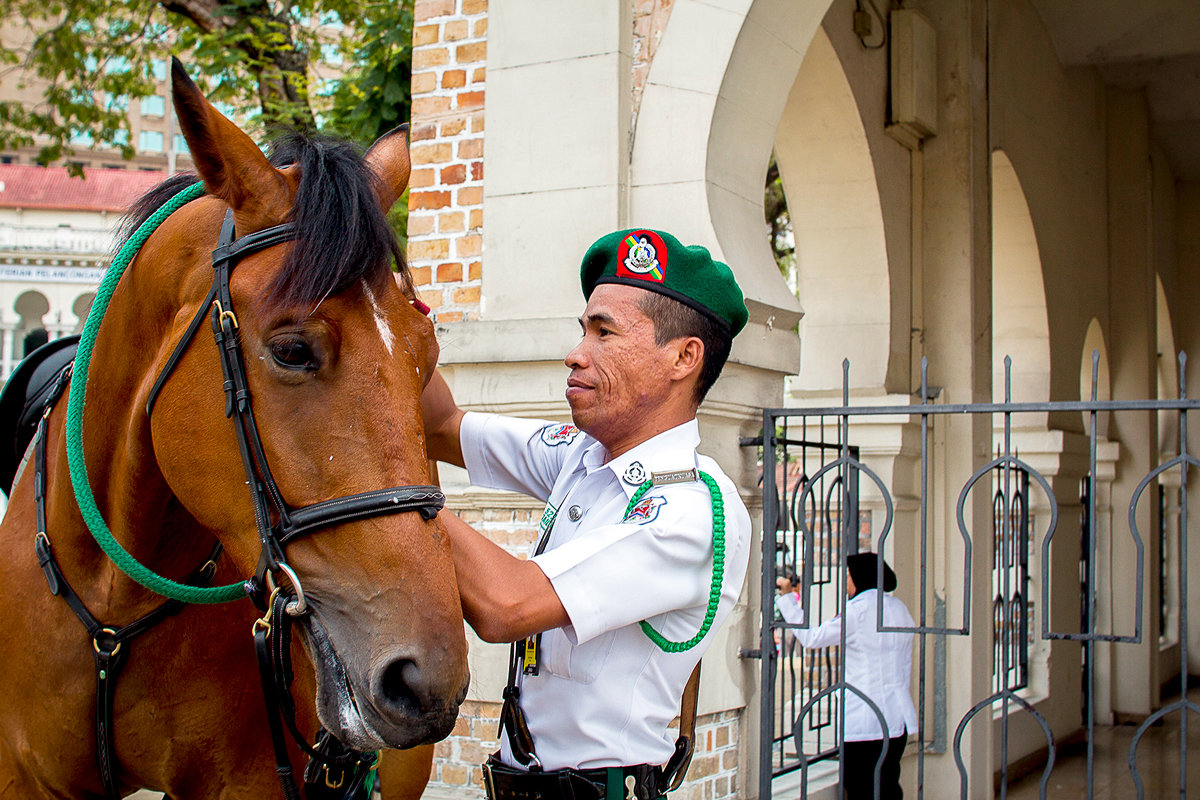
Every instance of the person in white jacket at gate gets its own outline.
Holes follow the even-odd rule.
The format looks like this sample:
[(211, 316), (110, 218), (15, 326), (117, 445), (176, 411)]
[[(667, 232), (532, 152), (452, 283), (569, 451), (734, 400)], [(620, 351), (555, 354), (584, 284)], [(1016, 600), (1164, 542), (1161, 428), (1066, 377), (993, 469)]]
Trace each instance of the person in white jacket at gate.
[[(844, 789), (847, 800), (874, 799), (874, 768), (881, 752), (886, 748), (880, 783), (879, 800), (899, 800), (904, 796), (899, 784), (899, 762), (906, 745), (907, 734), (917, 730), (917, 717), (910, 690), (913, 633), (880, 632), (877, 623), (877, 556), (873, 552), (847, 556), (847, 602), (844, 616), (846, 639), (844, 658), (846, 683), (869, 697), (883, 715), (887, 730), (883, 732), (875, 712), (856, 693), (845, 692), (844, 759)], [(812, 629), (794, 629), (796, 643), (811, 650), (840, 644), (843, 615), (838, 615)], [(916, 626), (904, 602), (886, 593), (883, 598), (883, 628), (911, 628)], [(789, 586), (781, 586), (775, 603), (785, 622), (802, 625), (805, 617), (798, 594)], [(884, 562), (884, 593), (893, 591), (898, 586), (894, 571)]]

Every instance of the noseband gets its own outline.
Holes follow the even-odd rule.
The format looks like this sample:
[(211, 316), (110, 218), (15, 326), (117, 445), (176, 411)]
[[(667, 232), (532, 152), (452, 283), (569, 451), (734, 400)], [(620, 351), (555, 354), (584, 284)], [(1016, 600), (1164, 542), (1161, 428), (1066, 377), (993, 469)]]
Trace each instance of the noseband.
[(149, 417), (159, 394), (206, 317), (208, 316), (221, 359), (225, 397), (225, 415), (233, 421), (243, 467), (251, 494), (261, 553), (256, 573), (245, 588), (258, 605), (264, 606), (264, 589), (273, 590), (275, 573), (286, 573), (297, 598), (288, 604), (288, 613), (297, 616), (306, 612), (306, 603), (300, 581), (285, 559), (284, 548), (291, 541), (316, 530), (370, 517), (416, 511), (426, 520), (432, 520), (444, 505), (445, 497), (436, 485), (407, 485), (333, 498), (299, 508), (292, 507), (283, 498), (270, 469), (254, 414), (230, 287), (231, 273), (238, 262), (250, 255), (299, 238), (294, 223), (280, 224), (236, 238), (232, 210), (226, 212), (212, 257), (214, 273), (212, 286), (205, 300), (159, 374), (149, 394), (146, 410)]

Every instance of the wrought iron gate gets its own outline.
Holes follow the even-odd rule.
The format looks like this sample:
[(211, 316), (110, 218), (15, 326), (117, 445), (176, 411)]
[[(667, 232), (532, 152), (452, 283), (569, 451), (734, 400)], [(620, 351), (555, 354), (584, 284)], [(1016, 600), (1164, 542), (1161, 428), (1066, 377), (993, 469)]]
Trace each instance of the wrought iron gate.
[[(968, 797), (968, 776), (961, 750), (963, 732), (976, 715), (995, 716), (999, 726), (998, 794), (1005, 797), (1009, 781), (1009, 726), (1016, 714), (1029, 714), (1046, 739), (1038, 796), (1044, 799), (1059, 748), (1050, 725), (1029, 699), (1030, 652), (1055, 640), (1080, 642), (1087, 797), (1093, 796), (1096, 777), (1096, 645), (1141, 643), (1143, 635), (1145, 541), (1136, 519), (1139, 502), (1154, 503), (1158, 528), (1146, 539), (1174, 561), (1159, 570), (1159, 630), (1169, 623), (1166, 584), (1174, 577), (1180, 663), (1179, 696), (1144, 719), (1128, 746), (1128, 771), (1139, 799), (1145, 795), (1136, 755), (1146, 730), (1173, 714), (1179, 725), (1179, 797), (1187, 790), (1188, 713), (1200, 710), (1188, 697), (1188, 468), (1200, 465), (1188, 449), (1188, 411), (1200, 409), (1200, 400), (1186, 398), (1186, 356), (1179, 355), (1179, 398), (1170, 400), (1098, 401), (1098, 356), (1093, 358), (1091, 400), (1077, 402), (1011, 403), (1011, 363), (1005, 358), (1005, 403), (939, 404), (932, 401), (924, 362), (919, 405), (850, 406), (846, 363), (841, 407), (764, 409), (762, 437), (742, 441), (762, 448), (763, 548), (761, 649), (744, 655), (761, 657), (759, 799), (770, 800), (774, 780), (799, 772), (799, 797), (806, 798), (813, 766), (823, 762), (830, 778), (840, 757), (846, 695), (866, 696), (847, 682), (838, 646), (808, 652), (798, 647), (793, 634), (846, 609), (844, 557), (864, 549), (888, 553), (895, 513), (892, 493), (853, 443), (857, 424), (870, 417), (904, 418), (920, 432), (919, 559), (919, 580), (911, 628), (883, 627), (883, 594), (878, 595), (876, 622), (879, 631), (910, 634), (915, 638), (919, 731), (909, 731), (910, 747), (916, 749), (917, 797), (926, 797), (925, 764), (928, 754), (950, 754), (958, 767), (960, 797)], [(1115, 505), (1110, 540), (1127, 535), (1136, 555), (1136, 582), (1122, 598), (1135, 606), (1133, 631), (1102, 630), (1097, 623), (1097, 474), (1100, 415), (1170, 412), (1178, 430), (1178, 453), (1144, 475), (1128, 502), (1128, 529), (1119, 532)], [(1080, 629), (1052, 630), (1050, 552), (1058, 525), (1059, 504), (1047, 479), (1016, 452), (1012, 439), (1014, 416), (1080, 412), (1088, 426), (1088, 459), (1080, 500)], [(944, 415), (990, 415), (997, 440), (996, 456), (967, 479), (958, 493), (956, 521), (962, 549), (962, 607), (950, 609), (929, 594), (931, 433)], [(972, 590), (993, 604), (993, 690), (957, 720), (945, 719), (946, 638), (971, 636)], [(970, 492), (990, 486), (993, 506), (991, 542), (971, 531), (964, 512)], [(775, 607), (779, 579), (795, 582), (807, 617), (800, 624), (783, 620)], [(972, 546), (992, 546), (992, 587), (972, 587)], [(1164, 474), (1178, 471), (1179, 506), (1167, 526)], [(872, 486), (875, 494), (867, 505), (860, 495)], [(1031, 488), (1041, 501), (1039, 513), (1031, 503)]]

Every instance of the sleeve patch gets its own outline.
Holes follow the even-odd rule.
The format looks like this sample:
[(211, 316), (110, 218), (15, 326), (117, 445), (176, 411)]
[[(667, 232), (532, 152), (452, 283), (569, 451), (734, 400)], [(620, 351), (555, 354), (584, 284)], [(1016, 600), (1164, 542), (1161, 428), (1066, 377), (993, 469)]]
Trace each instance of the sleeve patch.
[(540, 433), (540, 437), (543, 443), (548, 446), (556, 446), (562, 444), (569, 444), (577, 437), (580, 432), (574, 425), (568, 424), (553, 424), (543, 428)]
[(621, 522), (643, 525), (653, 521), (657, 518), (659, 511), (667, 502), (663, 496), (657, 495), (643, 498), (632, 508)]

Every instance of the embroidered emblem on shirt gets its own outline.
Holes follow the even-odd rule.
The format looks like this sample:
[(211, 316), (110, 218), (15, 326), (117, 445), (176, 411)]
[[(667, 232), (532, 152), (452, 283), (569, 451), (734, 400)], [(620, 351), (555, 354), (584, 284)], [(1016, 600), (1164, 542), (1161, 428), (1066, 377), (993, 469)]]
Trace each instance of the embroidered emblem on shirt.
[(665, 472), (655, 472), (651, 474), (653, 486), (659, 486), (673, 484), (692, 482), (698, 480), (697, 469), (693, 469)]
[(580, 431), (574, 425), (568, 424), (556, 424), (547, 426), (541, 430), (541, 438), (544, 444), (548, 446), (556, 446), (564, 443), (568, 444), (574, 440)]
[(631, 233), (620, 242), (618, 256), (617, 276), (660, 283), (664, 282), (667, 263), (667, 246), (654, 231), (640, 230)]
[(639, 461), (635, 461), (630, 464), (622, 475), (622, 479), (627, 483), (631, 485), (638, 486), (646, 480), (647, 475), (644, 467)]
[(660, 508), (668, 502), (660, 495), (643, 498), (633, 507), (623, 520), (625, 522), (642, 525), (653, 521), (657, 518)]

